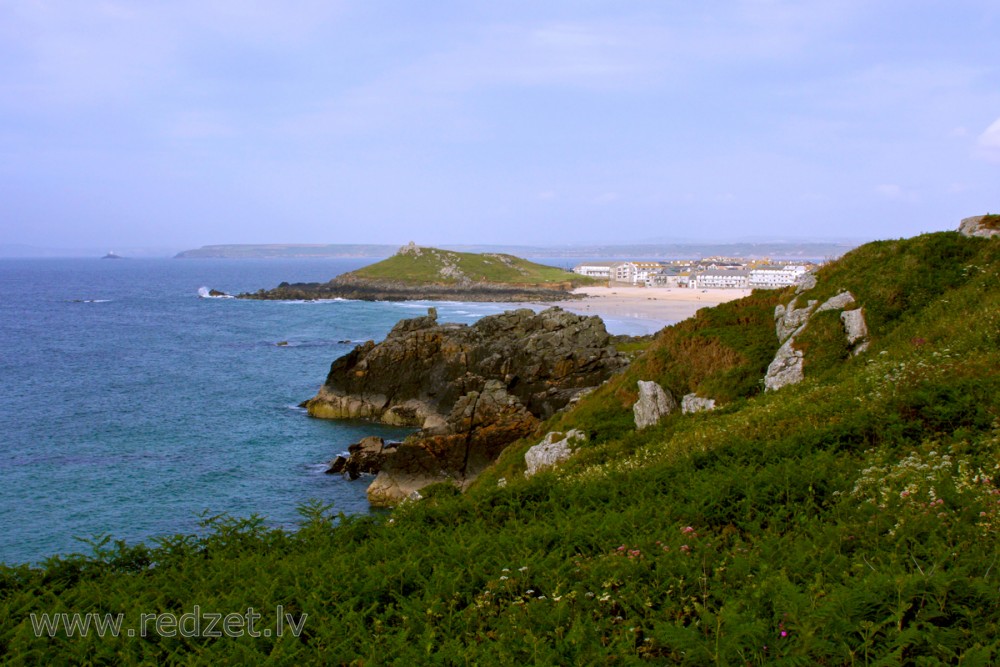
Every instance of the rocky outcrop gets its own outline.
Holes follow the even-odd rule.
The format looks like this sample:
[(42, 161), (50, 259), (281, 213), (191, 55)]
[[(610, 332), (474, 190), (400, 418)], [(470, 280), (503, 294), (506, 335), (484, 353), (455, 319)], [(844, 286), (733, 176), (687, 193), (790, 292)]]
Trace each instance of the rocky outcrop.
[(958, 229), (961, 234), (972, 237), (991, 237), (1000, 236), (1000, 215), (993, 214), (969, 217), (962, 220)]
[(802, 284), (789, 304), (776, 306), (774, 315), (777, 338), (781, 344), (774, 358), (768, 367), (764, 380), (765, 389), (771, 391), (800, 382), (804, 377), (803, 369), (804, 363), (803, 352), (795, 347), (795, 337), (805, 329), (814, 314), (831, 310), (842, 310), (841, 318), (852, 354), (856, 355), (867, 349), (869, 343), (868, 331), (861, 308), (845, 310), (857, 304), (855, 298), (849, 290), (841, 292), (817, 306), (818, 300), (809, 300), (805, 307), (796, 307), (799, 294), (815, 286), (816, 282), (814, 277), (810, 287), (805, 287), (806, 283)]
[(372, 505), (383, 506), (396, 504), (432, 482), (450, 482), (463, 489), (494, 461), (509, 443), (532, 434), (540, 422), (497, 380), (489, 380), (481, 391), (473, 391), (461, 397), (438, 433), (422, 432), (405, 440), (391, 457), (387, 458), (376, 478), (366, 492)]
[(643, 381), (638, 381), (639, 397), (633, 407), (636, 428), (640, 430), (657, 424), (663, 418), (677, 409), (678, 405), (671, 393), (653, 381)]
[(694, 393), (691, 393), (684, 396), (681, 401), (681, 409), (683, 414), (688, 414), (697, 412), (713, 410), (715, 406), (715, 400), (701, 397)]
[(333, 362), (325, 383), (317, 395), (304, 404), (312, 416), (324, 418), (356, 418), (431, 429), (440, 428), (461, 395), (481, 390), (488, 379), (496, 379), (535, 416), (545, 419), (564, 406), (581, 391), (598, 385), (628, 363), (610, 344), (610, 338), (600, 318), (574, 315), (555, 307), (539, 313), (523, 309), (485, 317), (472, 325), (438, 324), (435, 314), (399, 322), (379, 345), (369, 341)]
[(341, 456), (336, 457), (325, 472), (329, 474), (345, 474), (352, 480), (358, 479), (361, 474), (377, 474), (381, 469), (387, 457), (395, 452), (400, 443), (396, 442), (387, 443), (379, 436), (369, 436), (356, 443), (349, 446), (347, 457)]
[(486, 317), (472, 325), (440, 324), (433, 309), (426, 316), (399, 322), (381, 343), (366, 342), (332, 363), (326, 382), (317, 395), (304, 404), (312, 416), (328, 418), (359, 418), (421, 428), (386, 459), (368, 493), (372, 504), (394, 504), (428, 483), (446, 480), (464, 487), (510, 443), (533, 432), (541, 421), (563, 408), (582, 393), (596, 387), (628, 363), (615, 351), (602, 321), (552, 308), (539, 313), (523, 309)]
[(525, 453), (526, 469), (524, 473), (525, 477), (531, 477), (541, 470), (552, 466), (570, 457), (573, 451), (569, 446), (586, 440), (586, 435), (578, 429), (573, 429), (565, 433), (559, 432), (549, 432), (539, 444), (532, 447)]
[(798, 383), (804, 378), (803, 369), (804, 360), (802, 351), (794, 348), (794, 337), (789, 337), (786, 341), (778, 350), (775, 357), (769, 365), (764, 379), (765, 389), (771, 391), (779, 389), (787, 385)]

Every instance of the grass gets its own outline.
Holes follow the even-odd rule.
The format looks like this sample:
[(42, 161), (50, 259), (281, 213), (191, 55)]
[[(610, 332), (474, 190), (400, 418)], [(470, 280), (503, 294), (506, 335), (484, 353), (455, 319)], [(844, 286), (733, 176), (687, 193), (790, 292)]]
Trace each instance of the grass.
[(518, 286), (548, 287), (562, 289), (602, 283), (592, 278), (575, 274), (566, 270), (534, 263), (511, 255), (488, 253), (483, 254), (465, 253), (428, 248), (420, 248), (420, 254), (402, 253), (355, 271), (348, 275), (359, 278), (396, 281), (407, 284), (439, 284), (443, 285), (460, 284), (464, 282), (502, 284)]
[[(823, 299), (850, 288), (869, 317), (873, 346), (859, 357), (843, 358), (833, 314), (807, 338), (804, 382), (765, 394), (754, 381), (776, 347), (773, 306), (791, 299), (791, 292), (763, 292), (710, 310), (660, 333), (627, 371), (545, 425), (545, 429), (583, 428), (591, 437), (562, 467), (524, 479), (523, 453), (538, 439), (517, 442), (465, 495), (437, 487), (425, 499), (376, 516), (336, 516), (319, 502), (304, 506), (298, 531), (267, 530), (259, 518), (205, 517), (205, 534), (171, 536), (149, 545), (126, 545), (98, 536), (87, 553), (51, 559), (40, 567), (0, 567), (0, 649), (6, 662), (66, 664), (628, 664), (757, 665), (996, 664), (1000, 659), (1000, 607), (996, 604), (1000, 523), (1000, 243), (948, 233), (867, 245), (822, 270), (812, 298)], [(95, 638), (34, 636), (30, 614), (61, 612), (123, 613), (127, 624), (146, 612), (190, 613), (194, 605), (213, 613), (262, 611), (266, 628), (277, 605), (306, 622), (301, 636)], [(679, 395), (692, 389), (721, 399), (714, 412), (671, 416), (655, 427), (636, 432), (630, 420), (636, 379), (656, 379)]]

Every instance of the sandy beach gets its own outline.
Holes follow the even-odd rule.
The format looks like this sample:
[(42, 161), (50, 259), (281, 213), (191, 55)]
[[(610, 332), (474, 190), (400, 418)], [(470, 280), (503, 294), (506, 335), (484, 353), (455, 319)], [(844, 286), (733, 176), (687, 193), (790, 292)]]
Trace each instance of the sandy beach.
[(694, 315), (697, 310), (744, 297), (750, 294), (749, 289), (714, 289), (654, 288), (623, 286), (617, 287), (588, 287), (575, 289), (574, 294), (582, 294), (585, 298), (543, 305), (556, 305), (577, 314), (598, 315), (605, 319), (628, 320), (639, 320), (649, 324), (656, 329), (681, 321)]

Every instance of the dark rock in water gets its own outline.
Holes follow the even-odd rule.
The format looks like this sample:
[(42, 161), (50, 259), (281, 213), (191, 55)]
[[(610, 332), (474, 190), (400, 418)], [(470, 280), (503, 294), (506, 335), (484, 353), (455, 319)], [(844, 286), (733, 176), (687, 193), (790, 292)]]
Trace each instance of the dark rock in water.
[(348, 459), (342, 455), (339, 455), (331, 461), (328, 468), (324, 472), (327, 474), (341, 474), (346, 472), (346, 466)]
[(209, 297), (227, 297), (232, 296), (224, 292), (214, 289), (210, 289), (208, 293)]
[(345, 474), (352, 480), (358, 479), (361, 474), (378, 474), (387, 458), (395, 452), (400, 443), (387, 443), (379, 436), (369, 436), (354, 444), (350, 445), (348, 457), (338, 456), (332, 461), (326, 473), (331, 474), (337, 473)]
[(117, 254), (113, 251), (110, 251), (100, 259), (125, 259), (125, 258)]
[(616, 351), (601, 319), (576, 315), (555, 307), (539, 313), (523, 309), (486, 317), (471, 325), (437, 323), (436, 313), (399, 322), (381, 343), (366, 342), (333, 362), (328, 378), (318, 394), (305, 404), (311, 416), (325, 418), (359, 418), (399, 425), (422, 427), (422, 431), (406, 440), (383, 466), (368, 495), (374, 504), (396, 503), (421, 487), (444, 478), (464, 487), (510, 443), (533, 432), (539, 422), (566, 406), (577, 394), (599, 385), (628, 362)]

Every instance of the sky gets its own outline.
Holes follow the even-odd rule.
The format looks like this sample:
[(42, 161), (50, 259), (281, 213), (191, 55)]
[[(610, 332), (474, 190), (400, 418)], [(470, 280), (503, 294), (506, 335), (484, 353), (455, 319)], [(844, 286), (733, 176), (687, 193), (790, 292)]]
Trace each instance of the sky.
[(688, 241), (882, 239), (957, 228), (961, 218), (1000, 210), (1000, 3), (995, 0), (709, 0), (705, 2), (609, 0), (443, 0), (427, 3), (373, 0), (176, 0), (160, 1), (0, 0), (0, 243), (55, 247), (167, 247), (181, 249), (221, 243), (585, 244)]

